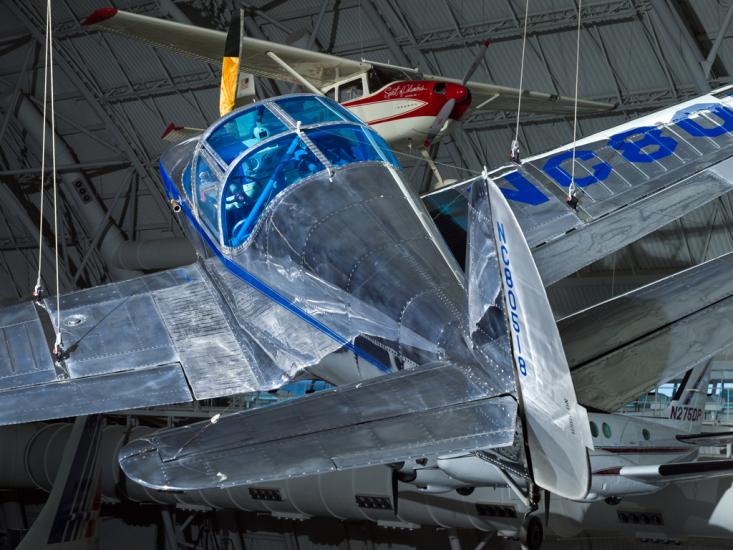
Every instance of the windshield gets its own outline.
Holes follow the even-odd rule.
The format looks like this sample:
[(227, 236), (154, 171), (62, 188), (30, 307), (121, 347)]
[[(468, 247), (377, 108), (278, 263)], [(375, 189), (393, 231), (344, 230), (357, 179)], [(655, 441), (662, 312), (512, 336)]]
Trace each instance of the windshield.
[[(387, 147), (377, 135), (361, 126), (345, 125), (329, 125), (307, 131), (306, 134), (334, 167), (342, 166), (349, 163), (369, 161), (386, 161), (398, 167), (397, 161)], [(381, 153), (376, 146), (383, 145)]]
[(226, 164), (230, 164), (243, 150), (254, 145), (267, 138), (288, 130), (285, 124), (276, 117), (263, 103), (254, 108), (249, 108), (230, 118), (224, 122), (209, 135), (207, 143), (213, 150)]
[(304, 126), (312, 124), (327, 122), (338, 122), (342, 121), (363, 123), (349, 111), (331, 100), (324, 100), (315, 96), (298, 96), (277, 100), (276, 103), (294, 120)]
[(297, 134), (290, 134), (264, 144), (243, 157), (230, 172), (225, 184), (222, 207), (224, 212), (222, 223), (225, 246), (235, 247), (241, 245), (250, 234), (260, 214), (274, 196), (285, 188), (300, 180), (325, 169), (324, 167)]

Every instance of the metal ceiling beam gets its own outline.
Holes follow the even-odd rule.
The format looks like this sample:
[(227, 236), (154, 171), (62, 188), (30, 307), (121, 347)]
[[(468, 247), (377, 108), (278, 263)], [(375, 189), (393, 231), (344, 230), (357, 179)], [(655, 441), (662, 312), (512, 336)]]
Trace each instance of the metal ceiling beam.
[[(490, 19), (462, 25), (459, 34), (453, 26), (448, 26), (438, 29), (415, 34), (416, 48), (425, 51), (448, 48), (482, 40), (488, 36), (494, 42), (522, 39), (523, 28), (517, 25), (514, 16), (497, 19)], [(584, 27), (607, 25), (638, 19), (640, 15), (650, 9), (647, 0), (617, 0), (583, 5), (582, 18)], [(574, 5), (566, 8), (541, 11), (530, 11), (528, 25), (532, 35), (550, 34), (575, 29), (577, 25), (577, 10)], [(339, 55), (357, 55), (363, 48), (364, 52), (384, 49), (385, 42), (375, 41), (347, 44), (333, 51)], [(399, 45), (409, 51), (412, 44), (408, 38), (401, 37), (395, 39)]]
[(403, 50), (382, 16), (377, 10), (374, 0), (364, 0), (361, 4), (361, 8), (364, 14), (388, 48), (391, 54), (395, 57), (392, 63), (405, 67), (410, 67), (411, 63), (407, 56)]
[(716, 59), (720, 47), (727, 31), (733, 18), (733, 3), (731, 3), (728, 9), (725, 17), (719, 29), (718, 33), (706, 58), (702, 63), (704, 77), (709, 78), (711, 69)]
[[(141, 145), (133, 146), (137, 141), (135, 133), (128, 121), (121, 120), (118, 113), (108, 108), (104, 101), (96, 82), (91, 79), (71, 56), (66, 48), (58, 48), (56, 52), (55, 61), (64, 74), (77, 89), (100, 119), (105, 123), (108, 129), (115, 137), (120, 149), (129, 159), (131, 164), (146, 185), (157, 191), (156, 202), (162, 213), (169, 211), (160, 191), (155, 182), (158, 176), (153, 168), (145, 165), (150, 161)], [(31, 6), (21, 1), (9, 1), (5, 4), (10, 10), (28, 30), (38, 43), (43, 44), (46, 36), (39, 30), (44, 27), (38, 14), (32, 10)]]
[[(129, 160), (124, 159), (110, 159), (94, 162), (90, 162), (66, 164), (56, 165), (56, 173), (78, 172), (84, 170), (117, 169), (125, 168), (130, 166)], [(37, 175), (41, 173), (41, 167), (32, 167), (30, 168), (24, 168), (4, 170), (0, 170), (0, 177), (32, 175)], [(47, 164), (45, 172), (49, 173), (53, 170)]]
[(710, 91), (711, 87), (703, 70), (702, 65), (704, 59), (698, 43), (685, 23), (680, 17), (678, 12), (670, 7), (666, 0), (651, 0), (656, 15), (669, 46), (680, 44), (681, 53), (687, 67), (700, 92), (704, 94)]

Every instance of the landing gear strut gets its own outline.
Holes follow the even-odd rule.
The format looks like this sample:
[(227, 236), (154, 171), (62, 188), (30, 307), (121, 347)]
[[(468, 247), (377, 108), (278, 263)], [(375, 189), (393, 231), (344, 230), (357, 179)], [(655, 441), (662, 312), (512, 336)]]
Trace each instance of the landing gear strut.
[(543, 538), (543, 530), (542, 523), (539, 518), (528, 513), (523, 519), (519, 533), (522, 550), (539, 550), (542, 544)]
[(539, 518), (533, 514), (538, 508), (541, 493), (539, 487), (531, 480), (529, 480), (529, 486), (527, 491), (528, 501), (528, 509), (524, 516), (521, 524), (519, 533), (522, 550), (539, 550), (543, 539), (543, 527)]

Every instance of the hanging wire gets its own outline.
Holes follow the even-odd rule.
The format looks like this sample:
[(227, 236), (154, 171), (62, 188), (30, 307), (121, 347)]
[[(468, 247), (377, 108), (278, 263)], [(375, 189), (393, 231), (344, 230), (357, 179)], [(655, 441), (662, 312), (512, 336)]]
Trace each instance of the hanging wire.
[(38, 247), (38, 259), (37, 264), (38, 268), (36, 284), (33, 293), (34, 299), (42, 300), (44, 292), (42, 286), (42, 262), (43, 258), (42, 251), (44, 216), (45, 188), (45, 167), (46, 133), (47, 106), (48, 96), (48, 80), (47, 76), (49, 63), (49, 42), (48, 37), (50, 31), (48, 13), (47, 7), (46, 30), (44, 60), (43, 110), (43, 123), (41, 165), (40, 204), (39, 208), (40, 212), (39, 226)]
[[(53, 198), (53, 217), (55, 277), (56, 309), (55, 341), (53, 348), (53, 352), (57, 361), (62, 360), (64, 355), (61, 328), (60, 285), (58, 242), (59, 225), (58, 220), (58, 187), (56, 169), (55, 118), (53, 56), (52, 10), (51, 0), (47, 0), (46, 11), (46, 25), (44, 63), (44, 84), (42, 132), (41, 171), (40, 215), (39, 226), (38, 253), (38, 268), (36, 284), (33, 295), (39, 305), (45, 307), (42, 302), (45, 293), (42, 287), (42, 258), (45, 192), (45, 181), (47, 143), (46, 134), (50, 133), (51, 147), (51, 163)], [(48, 113), (47, 107), (50, 102), (50, 132), (47, 127)]]
[(514, 139), (511, 144), (510, 151), (510, 160), (518, 164), (520, 160), (519, 135), (520, 119), (521, 109), (523, 80), (526, 44), (528, 24), (529, 0), (526, 0), (524, 19), (524, 24), (521, 57), (519, 89), (518, 98), (515, 133)]
[(576, 49), (575, 83), (574, 104), (573, 133), (572, 159), (571, 172), (571, 179), (568, 190), (567, 202), (574, 208), (577, 206), (575, 175), (577, 128), (578, 95), (579, 73), (580, 36), (581, 30), (581, 22), (582, 0), (578, 0), (578, 21), (577, 26)]
[(59, 356), (63, 353), (61, 330), (61, 314), (60, 301), (58, 236), (59, 232), (58, 221), (58, 191), (56, 165), (56, 149), (54, 79), (53, 45), (51, 0), (47, 0), (47, 21), (49, 52), (50, 95), (51, 117), (51, 140), (52, 162), (53, 201), (54, 205), (54, 247), (55, 269), (56, 313), (56, 329), (57, 331), (54, 352)]

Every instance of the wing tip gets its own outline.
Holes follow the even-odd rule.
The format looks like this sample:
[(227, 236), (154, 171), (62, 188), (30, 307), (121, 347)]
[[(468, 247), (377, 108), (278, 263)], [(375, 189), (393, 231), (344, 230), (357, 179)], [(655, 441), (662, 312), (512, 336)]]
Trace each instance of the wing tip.
[(115, 16), (118, 12), (118, 9), (113, 7), (107, 7), (103, 8), (100, 8), (91, 13), (90, 15), (85, 18), (82, 24), (86, 26), (100, 23)]

